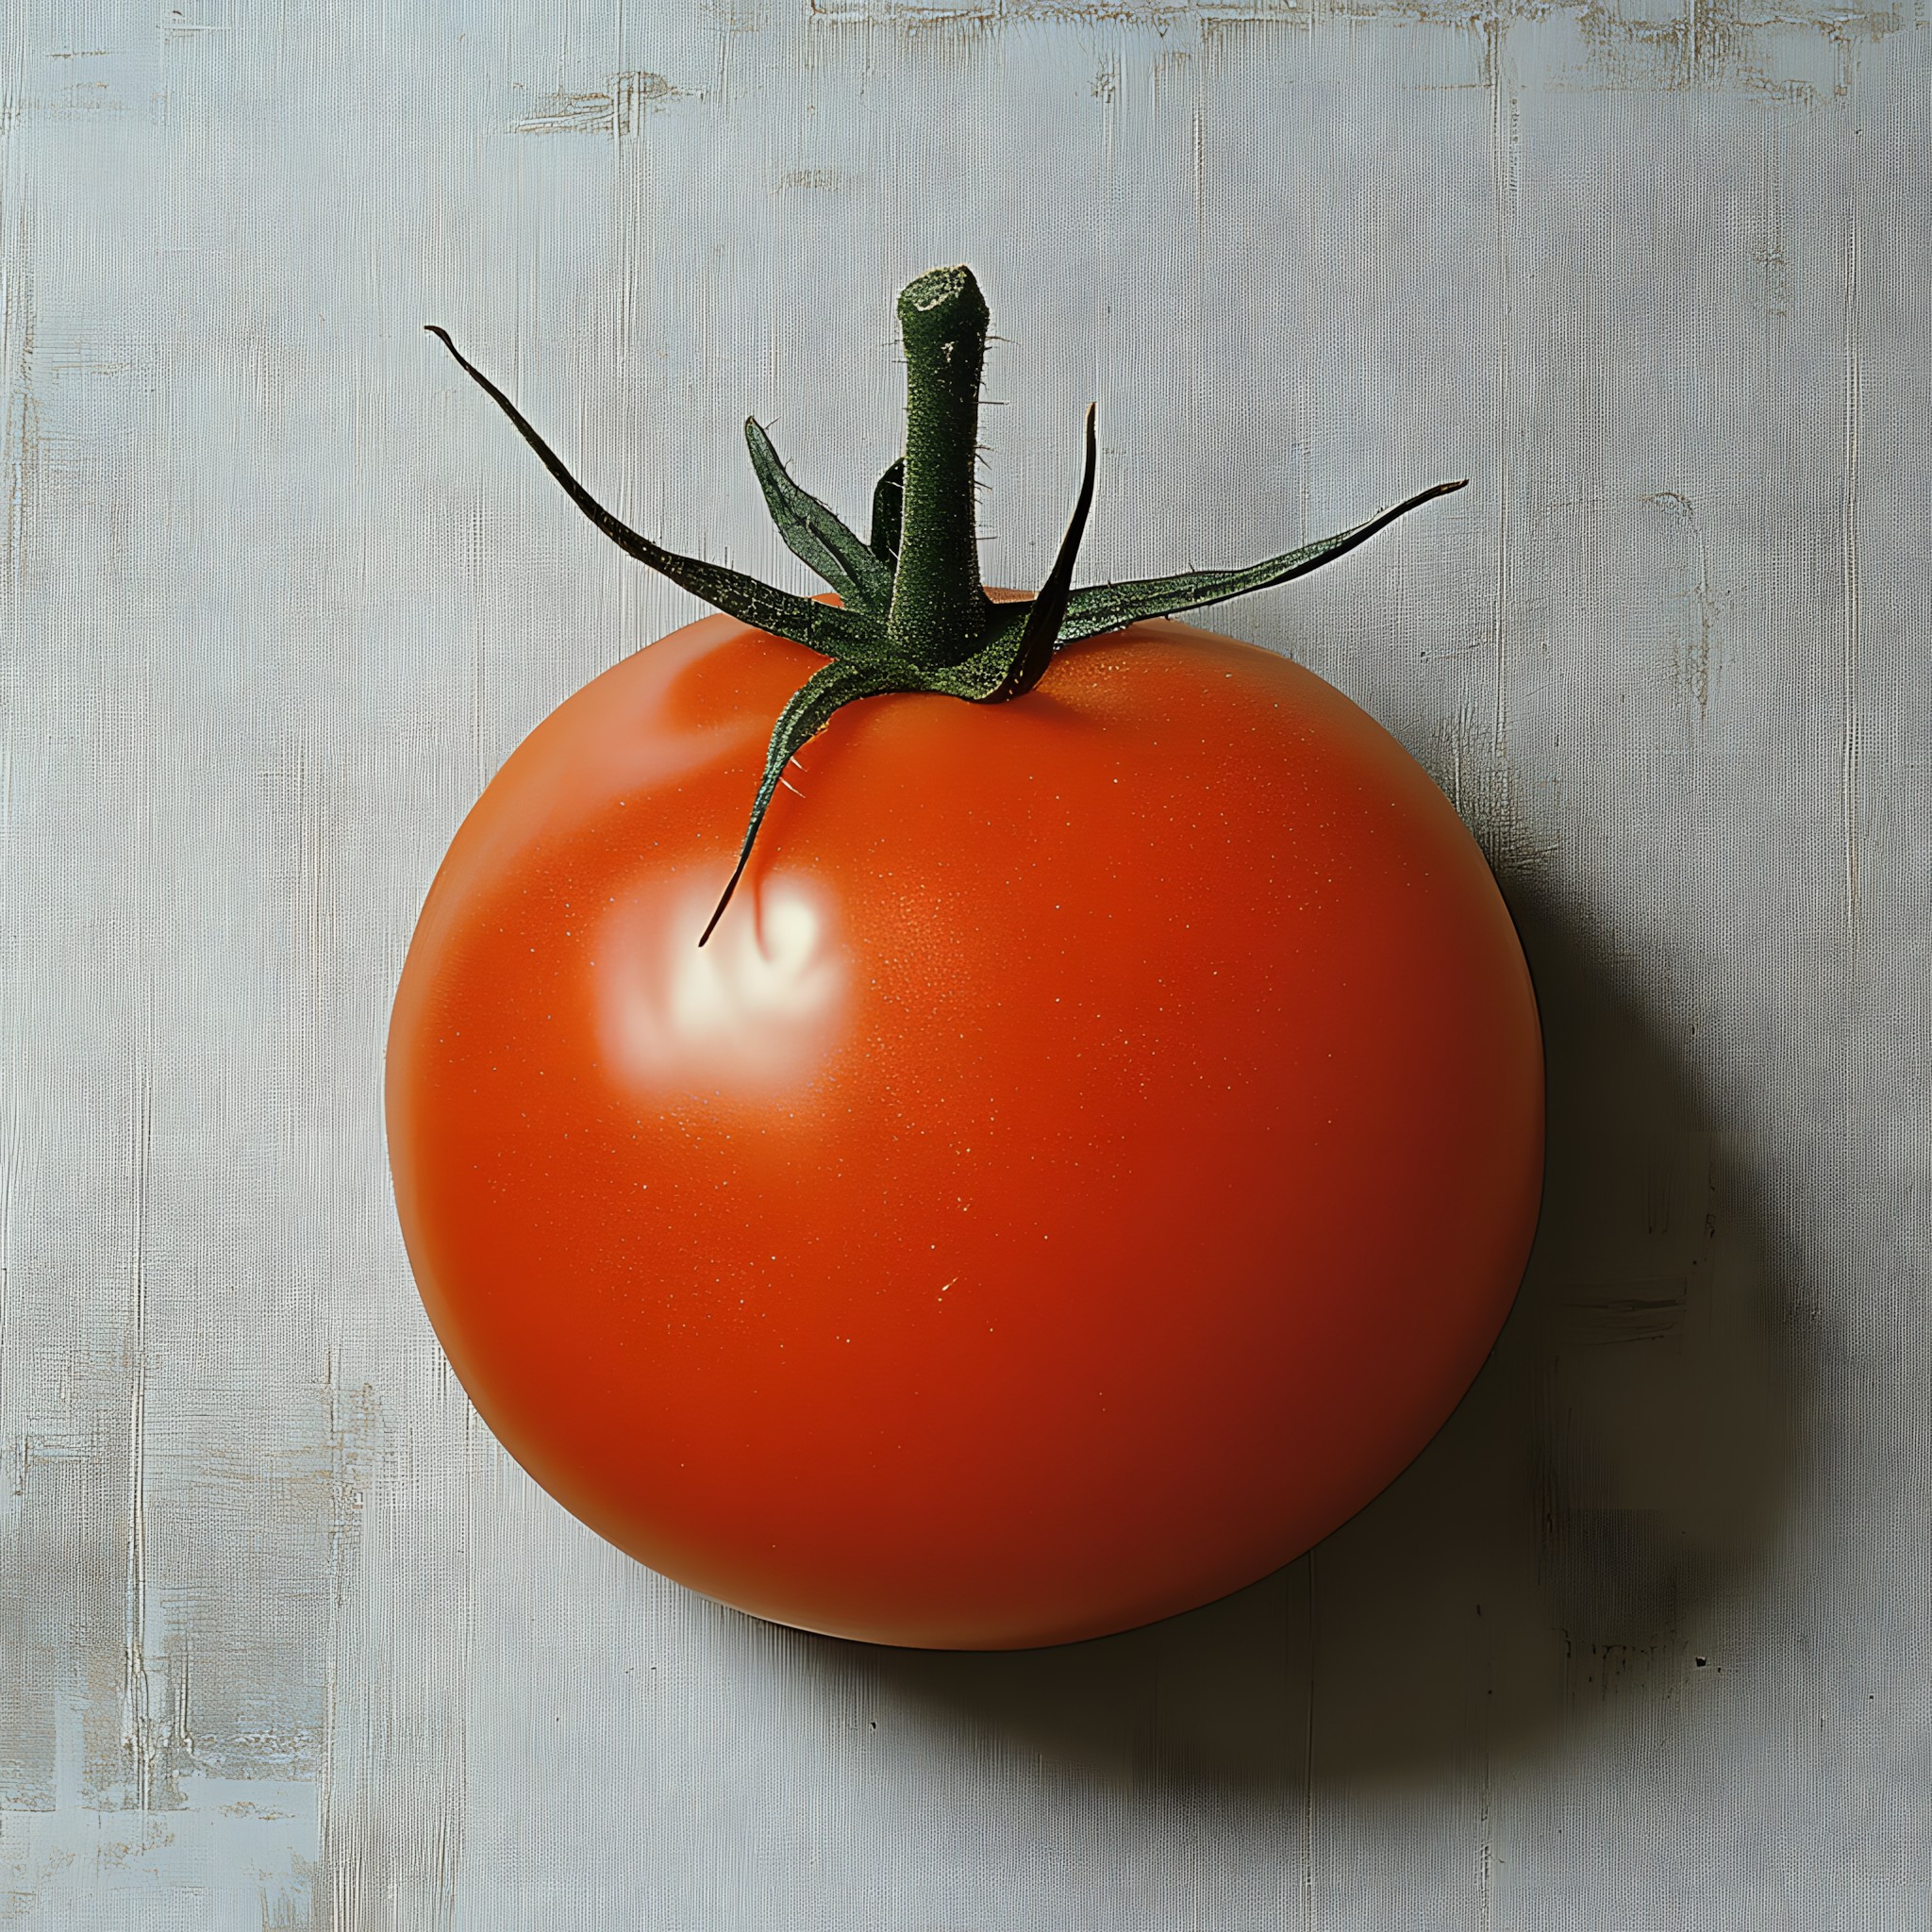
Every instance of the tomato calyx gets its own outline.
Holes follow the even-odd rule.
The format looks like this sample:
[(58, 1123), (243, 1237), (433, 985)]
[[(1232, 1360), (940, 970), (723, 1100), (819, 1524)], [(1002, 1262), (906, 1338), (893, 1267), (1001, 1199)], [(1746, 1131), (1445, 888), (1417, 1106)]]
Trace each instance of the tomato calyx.
[(928, 271), (900, 292), (897, 308), (908, 375), (905, 454), (884, 472), (874, 492), (869, 541), (792, 479), (761, 425), (746, 419), (746, 446), (769, 511), (787, 547), (837, 594), (836, 606), (784, 591), (728, 568), (672, 552), (623, 525), (580, 483), (501, 389), (459, 353), (445, 329), (427, 325), (463, 370), (493, 400), (576, 506), (618, 547), (709, 604), (751, 626), (802, 644), (827, 658), (780, 711), (734, 869), (698, 943), (708, 941), (742, 876), (767, 810), (791, 759), (844, 706), (872, 696), (916, 691), (980, 703), (1008, 702), (1030, 691), (1064, 644), (1287, 582), (1339, 558), (1422, 504), (1466, 487), (1466, 479), (1433, 486), (1347, 531), (1248, 566), (1074, 588), (1072, 580), (1094, 491), (1097, 457), (1093, 406), (1085, 412), (1082, 480), (1055, 563), (1037, 596), (1018, 602), (993, 600), (980, 580), (974, 514), (979, 393), (990, 315), (973, 271), (963, 265)]

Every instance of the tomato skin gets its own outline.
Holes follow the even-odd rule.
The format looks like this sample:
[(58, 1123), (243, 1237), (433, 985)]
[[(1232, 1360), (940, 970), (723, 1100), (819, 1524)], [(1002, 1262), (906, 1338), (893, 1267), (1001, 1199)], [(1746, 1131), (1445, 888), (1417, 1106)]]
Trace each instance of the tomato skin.
[(1439, 1428), (1479, 1368), (1514, 1297), (1535, 1225), (1542, 1165), (1542, 1065), (1534, 995), (1513, 926), (1476, 844), (1419, 766), (1362, 710), (1292, 661), (1175, 622), (1158, 622), (1067, 647), (1027, 698), (986, 707), (919, 693), (869, 700), (839, 713), (780, 790), (737, 897), (702, 953), (695, 942), (734, 858), (774, 717), (819, 658), (721, 616), (688, 625), (597, 678), (531, 733), (463, 823), (431, 891), (402, 976), (389, 1044), (387, 1115), (400, 1222), (430, 1321), (483, 1419), (539, 1482), (591, 1526), (651, 1567), (759, 1617), (874, 1642), (943, 1648), (1030, 1647), (1120, 1630), (1224, 1594), (1294, 1557), (1377, 1493)]

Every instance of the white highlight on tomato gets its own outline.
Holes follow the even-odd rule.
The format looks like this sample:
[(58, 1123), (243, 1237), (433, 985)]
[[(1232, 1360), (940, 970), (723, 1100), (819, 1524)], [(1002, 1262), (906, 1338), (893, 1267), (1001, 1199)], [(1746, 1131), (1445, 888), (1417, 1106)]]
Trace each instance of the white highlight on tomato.
[(748, 894), (742, 889), (703, 949), (695, 944), (715, 902), (716, 880), (680, 881), (617, 908), (597, 948), (600, 1033), (613, 1070), (636, 1084), (704, 1091), (723, 1087), (765, 1092), (810, 1074), (835, 1044), (845, 1003), (846, 967), (824, 904), (800, 880), (766, 877)]

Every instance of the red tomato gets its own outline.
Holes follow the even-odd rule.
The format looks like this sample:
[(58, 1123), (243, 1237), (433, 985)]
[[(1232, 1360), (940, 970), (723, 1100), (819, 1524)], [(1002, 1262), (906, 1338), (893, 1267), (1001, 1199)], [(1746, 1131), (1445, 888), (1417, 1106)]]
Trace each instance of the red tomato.
[(725, 617), (709, 617), (625, 659), (557, 710), (515, 753), (462, 826), (433, 887), (404, 972), (390, 1043), (387, 1116), (401, 1223), (431, 1322), (482, 1417), (533, 1477), (592, 1528), (658, 1571), (764, 1619), (889, 1644), (1005, 1649), (1097, 1636), (1202, 1604), (1290, 1560), (1374, 1497), (1439, 1428), (1482, 1363), (1515, 1293), (1538, 1212), (1542, 1145), (1540, 1027), (1519, 941), (1480, 852), (1446, 801), (1391, 737), (1332, 687), (1282, 658), (1171, 621), (1068, 645), (1028, 698), (988, 707), (924, 693), (878, 697), (840, 711), (779, 793), (738, 894), (707, 947), (696, 945), (735, 855), (774, 715), (821, 658)]

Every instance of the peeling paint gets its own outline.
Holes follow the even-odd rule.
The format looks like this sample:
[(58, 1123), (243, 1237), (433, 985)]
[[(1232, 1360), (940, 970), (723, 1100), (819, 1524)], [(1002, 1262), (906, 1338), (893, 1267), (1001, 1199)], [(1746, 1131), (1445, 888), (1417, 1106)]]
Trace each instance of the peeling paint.
[(200, 1896), (209, 1928), (247, 1924), (294, 1928), (309, 1926), (312, 1874), (317, 1838), (314, 1786), (282, 1781), (188, 1776), (180, 1808), (157, 1817), (85, 1810), (0, 1811), (0, 1921), (10, 1920), (9, 1895), (34, 1913), (26, 1924), (49, 1923), (78, 1907), (95, 1925), (154, 1924), (157, 1896)]
[(0, 252), (0, 366), (6, 373), (4, 428), (0, 428), (0, 467), (5, 469), (5, 525), (0, 526), (0, 568), (10, 590), (17, 595), (24, 587), (28, 532), (42, 449), (35, 379), (36, 322), (31, 268), (33, 233), (28, 204), (24, 199), (18, 206), (5, 250)]
[(1707, 724), (1712, 691), (1714, 656), (1720, 641), (1721, 603), (1712, 584), (1708, 537), (1691, 502), (1679, 491), (1666, 491), (1646, 494), (1641, 500), (1680, 525), (1690, 541), (1690, 558), (1683, 574), (1686, 584), (1679, 599), (1683, 616), (1674, 641), (1674, 671), (1688, 711), (1700, 728)]
[(989, 32), (1027, 25), (1150, 30), (1162, 37), (1182, 31), (1225, 58), (1256, 48), (1256, 32), (1315, 35), (1344, 31), (1348, 24), (1381, 20), (1409, 31), (1469, 38), (1489, 48), (1485, 66), (1494, 67), (1494, 43), (1511, 34), (1566, 32), (1574, 39), (1573, 85), (1674, 90), (1734, 88), (1791, 100), (1844, 96), (1861, 46), (1904, 30), (1912, 21), (1902, 8), (1874, 3), (1834, 6), (1830, 0), (1782, 0), (1757, 7), (1745, 0), (1625, 0), (1622, 6), (1574, 0), (804, 0), (811, 19), (827, 25)]
[(841, 192), (849, 191), (858, 185), (859, 177), (849, 171), (832, 168), (798, 168), (786, 171), (777, 177), (776, 186), (779, 191), (806, 191), (824, 192)]
[(597, 133), (629, 137), (643, 115), (687, 94), (659, 74), (639, 71), (616, 75), (601, 87), (581, 92), (557, 91), (542, 97), (532, 112), (511, 123), (511, 131), (518, 134)]

